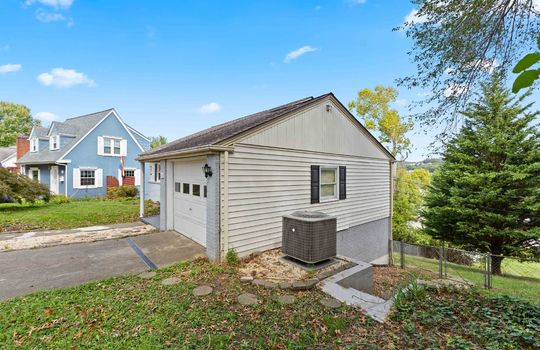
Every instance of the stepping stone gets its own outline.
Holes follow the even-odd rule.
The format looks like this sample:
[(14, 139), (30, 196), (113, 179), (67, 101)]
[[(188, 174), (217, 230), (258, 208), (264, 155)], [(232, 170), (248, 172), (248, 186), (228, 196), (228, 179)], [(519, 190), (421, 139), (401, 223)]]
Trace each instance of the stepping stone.
[(292, 304), (296, 301), (296, 297), (291, 295), (282, 295), (278, 297), (278, 302), (282, 304)]
[(341, 306), (341, 302), (333, 298), (324, 298), (326, 299), (321, 299), (320, 302), (322, 305), (328, 308), (338, 308)]
[(238, 302), (242, 305), (248, 306), (252, 305), (256, 305), (259, 302), (257, 298), (254, 294), (248, 293), (243, 293), (245, 294), (241, 294), (238, 298)]
[(251, 276), (242, 276), (240, 279), (241, 282), (244, 283), (248, 283), (253, 281), (255, 279)]
[(280, 282), (279, 285), (280, 289), (290, 289), (292, 285), (292, 283), (290, 282)]
[(307, 290), (312, 288), (320, 281), (317, 279), (308, 279), (310, 280), (302, 281), (297, 281), (293, 283), (292, 282), (291, 289), (294, 290)]
[(161, 283), (164, 285), (174, 285), (180, 283), (180, 278), (176, 277), (173, 277), (169, 278), (163, 279)]
[(155, 275), (156, 277), (156, 272), (152, 271), (148, 271), (139, 274), (138, 277), (145, 279), (149, 279), (154, 277)]
[(196, 296), (205, 296), (210, 294), (213, 292), (213, 288), (209, 286), (199, 286), (193, 290), (193, 295)]
[(254, 279), (252, 282), (254, 285), (261, 286), (268, 289), (273, 289), (277, 287), (277, 284), (269, 281), (258, 279)]

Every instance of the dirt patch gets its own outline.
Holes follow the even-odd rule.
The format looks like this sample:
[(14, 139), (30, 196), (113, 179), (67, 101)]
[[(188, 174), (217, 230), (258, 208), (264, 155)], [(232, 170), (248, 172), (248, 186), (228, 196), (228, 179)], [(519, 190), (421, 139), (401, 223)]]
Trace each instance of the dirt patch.
[(415, 279), (415, 277), (406, 270), (392, 266), (373, 266), (373, 295), (375, 295), (386, 300), (390, 299), (400, 288), (404, 287), (406, 283)]
[(283, 281), (312, 279), (317, 274), (337, 269), (349, 263), (347, 261), (338, 259), (337, 262), (325, 268), (314, 271), (306, 271), (282, 259), (283, 254), (280, 249), (273, 249), (244, 260), (238, 270), (240, 276), (251, 276), (255, 278), (278, 282)]

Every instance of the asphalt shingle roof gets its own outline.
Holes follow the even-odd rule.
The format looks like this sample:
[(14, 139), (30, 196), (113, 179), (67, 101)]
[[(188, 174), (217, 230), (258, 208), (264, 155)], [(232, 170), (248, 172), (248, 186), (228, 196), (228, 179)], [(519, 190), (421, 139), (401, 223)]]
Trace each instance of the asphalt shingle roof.
[(3, 161), (9, 157), (16, 153), (16, 147), (0, 147), (0, 161)]
[(59, 134), (63, 134), (74, 135), (73, 139), (59, 150), (49, 150), (49, 148), (41, 149), (37, 152), (29, 152), (19, 159), (18, 162), (27, 164), (38, 163), (53, 163), (57, 161), (95, 125), (112, 111), (112, 109), (102, 111), (77, 117), (67, 119), (63, 122), (53, 122), (49, 128), (38, 127), (34, 127), (34, 135), (38, 137), (48, 137), (49, 129), (53, 127), (56, 127)]
[(141, 156), (149, 156), (199, 147), (215, 145), (223, 141), (278, 118), (331, 95), (331, 92), (315, 98), (309, 97), (291, 102), (271, 109), (266, 110), (240, 118), (215, 126), (173, 141), (155, 149), (142, 153)]

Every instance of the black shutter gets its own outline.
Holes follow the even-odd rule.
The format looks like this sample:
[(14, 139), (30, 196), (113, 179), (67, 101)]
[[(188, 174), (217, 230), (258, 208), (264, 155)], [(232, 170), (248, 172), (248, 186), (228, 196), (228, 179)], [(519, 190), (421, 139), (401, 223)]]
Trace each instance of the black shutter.
[(311, 165), (311, 204), (319, 203), (320, 201), (319, 195), (320, 175), (320, 166), (316, 165)]
[(346, 199), (346, 167), (344, 166), (340, 166), (339, 169), (339, 200)]

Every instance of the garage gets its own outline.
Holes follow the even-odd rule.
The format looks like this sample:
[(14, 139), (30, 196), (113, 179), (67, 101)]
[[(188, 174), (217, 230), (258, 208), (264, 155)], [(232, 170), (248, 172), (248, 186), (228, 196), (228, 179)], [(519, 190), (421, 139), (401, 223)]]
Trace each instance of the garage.
[(207, 181), (203, 173), (202, 168), (206, 162), (206, 158), (201, 158), (174, 162), (173, 171), (174, 181), (173, 210), (174, 230), (203, 245), (206, 246), (206, 213)]

